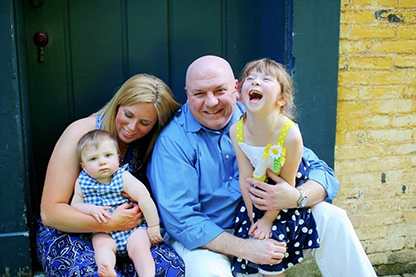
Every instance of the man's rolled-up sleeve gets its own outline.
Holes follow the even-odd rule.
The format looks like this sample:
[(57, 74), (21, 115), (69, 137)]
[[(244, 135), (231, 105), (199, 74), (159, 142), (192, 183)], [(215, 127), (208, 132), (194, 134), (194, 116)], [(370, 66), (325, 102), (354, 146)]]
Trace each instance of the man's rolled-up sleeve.
[(304, 147), (304, 151), (303, 156), (310, 164), (311, 170), (310, 168), (309, 179), (313, 180), (319, 183), (323, 186), (327, 193), (327, 197), (326, 201), (332, 201), (336, 196), (338, 192), (340, 184), (338, 180), (335, 178), (333, 169), (332, 169), (323, 161), (319, 159), (313, 151), (308, 148)]

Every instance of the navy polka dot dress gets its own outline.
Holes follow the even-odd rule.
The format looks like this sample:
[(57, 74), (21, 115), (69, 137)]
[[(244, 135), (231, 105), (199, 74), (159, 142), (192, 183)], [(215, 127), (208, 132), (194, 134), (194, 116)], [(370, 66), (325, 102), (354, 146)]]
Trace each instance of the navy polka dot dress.
[[(319, 237), (316, 228), (316, 223), (312, 214), (311, 209), (290, 209), (286, 210), (281, 210), (278, 215), (272, 226), (272, 239), (287, 243), (287, 251), (283, 260), (279, 265), (260, 265), (254, 264), (246, 260), (236, 257), (233, 264), (233, 273), (251, 274), (260, 272), (266, 275), (283, 273), (287, 269), (303, 260), (303, 249), (319, 248)], [(248, 235), (251, 225), (250, 221), (244, 201), (241, 201), (237, 214), (234, 227), (234, 234), (239, 237), (246, 239), (253, 239)], [(309, 163), (302, 158), (296, 178), (296, 186), (299, 186), (308, 180), (310, 168)], [(262, 211), (253, 206), (253, 219), (255, 223), (264, 216), (265, 211)], [(243, 141), (242, 140), (241, 130), (237, 130), (237, 136), (240, 132), (239, 142)], [(266, 179), (266, 183), (272, 183), (272, 179)], [(236, 129), (243, 127), (241, 126)]]

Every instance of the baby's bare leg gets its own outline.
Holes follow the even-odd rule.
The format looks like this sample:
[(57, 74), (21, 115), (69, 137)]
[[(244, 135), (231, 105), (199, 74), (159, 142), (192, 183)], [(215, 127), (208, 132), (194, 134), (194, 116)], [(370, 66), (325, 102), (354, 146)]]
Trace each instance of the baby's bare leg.
[(115, 277), (117, 276), (114, 269), (116, 260), (115, 252), (116, 254), (116, 244), (112, 237), (108, 234), (103, 233), (99, 233), (94, 235), (92, 239), (95, 254), (95, 258), (98, 269), (98, 275), (101, 277)]
[(148, 237), (146, 229), (140, 228), (133, 232), (130, 236), (127, 241), (127, 250), (129, 257), (133, 260), (135, 268), (137, 272), (140, 277), (155, 277), (155, 266), (153, 258), (150, 251), (151, 244)]

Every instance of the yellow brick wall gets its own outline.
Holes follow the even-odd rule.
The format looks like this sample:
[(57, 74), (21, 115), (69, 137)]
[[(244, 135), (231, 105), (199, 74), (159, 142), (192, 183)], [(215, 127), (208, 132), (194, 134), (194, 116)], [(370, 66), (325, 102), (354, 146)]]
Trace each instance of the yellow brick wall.
[(359, 237), (373, 265), (380, 266), (402, 263), (401, 268), (415, 268), (416, 254), (416, 0), (341, 0), (341, 7), (339, 74), (335, 162), (335, 173), (341, 184), (340, 191), (334, 203), (347, 210)]

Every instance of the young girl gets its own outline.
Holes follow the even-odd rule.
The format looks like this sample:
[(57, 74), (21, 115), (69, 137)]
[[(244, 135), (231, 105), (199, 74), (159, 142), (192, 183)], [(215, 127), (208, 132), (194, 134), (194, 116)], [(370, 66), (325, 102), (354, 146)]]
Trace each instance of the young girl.
[(99, 276), (117, 276), (114, 268), (116, 260), (116, 253), (123, 256), (129, 255), (133, 262), (139, 276), (155, 276), (155, 264), (150, 251), (151, 244), (155, 244), (163, 241), (160, 232), (159, 219), (156, 207), (144, 185), (126, 170), (127, 164), (119, 168), (119, 151), (116, 139), (108, 132), (101, 130), (94, 130), (85, 134), (79, 141), (77, 145), (77, 151), (82, 169), (76, 182), (75, 191), (71, 205), (80, 211), (92, 216), (100, 223), (106, 223), (111, 216), (110, 214), (117, 206), (130, 201), (122, 196), (122, 192), (128, 193), (139, 205), (145, 217), (147, 222), (132, 230), (107, 233), (95, 233), (92, 239)]
[(238, 163), (240, 178), (240, 187), (244, 201), (240, 208), (236, 219), (234, 232), (238, 236), (244, 238), (267, 239), (271, 238), (287, 243), (287, 252), (282, 262), (277, 265), (255, 265), (238, 257), (234, 262), (233, 273), (249, 274), (258, 272), (268, 276), (284, 276), (283, 272), (303, 259), (302, 250), (308, 248), (319, 248), (319, 240), (314, 219), (310, 209), (304, 209), (300, 208), (280, 211), (260, 211), (253, 206), (246, 187), (246, 180), (250, 177), (262, 181), (269, 182), (266, 173), (268, 169), (281, 177), (288, 183), (295, 187), (296, 178), (305, 181), (308, 177), (307, 168), (300, 167), (306, 172), (297, 172), (302, 158), (303, 145), (302, 137), (298, 127), (290, 118), (294, 107), (292, 85), (291, 78), (282, 65), (269, 59), (261, 59), (247, 64), (243, 71), (239, 87), (241, 95), (241, 101), (246, 105), (246, 115), (231, 127), (230, 132)]

